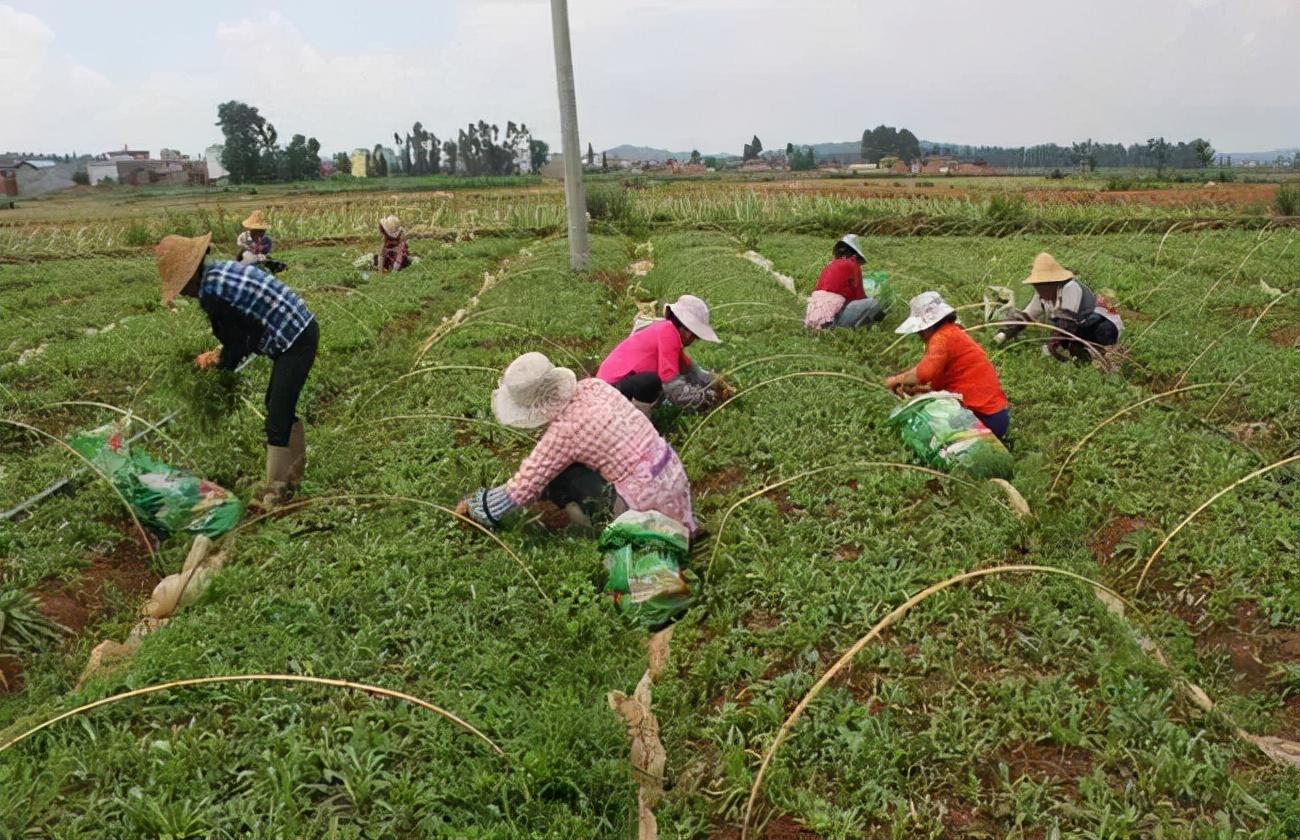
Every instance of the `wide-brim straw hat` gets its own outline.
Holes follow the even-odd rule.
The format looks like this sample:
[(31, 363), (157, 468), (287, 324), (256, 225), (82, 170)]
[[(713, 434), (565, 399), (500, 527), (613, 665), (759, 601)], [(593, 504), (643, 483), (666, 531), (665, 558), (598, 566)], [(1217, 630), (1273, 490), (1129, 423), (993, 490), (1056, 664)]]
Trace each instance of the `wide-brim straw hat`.
[(1034, 260), (1031, 273), (1023, 282), (1028, 285), (1067, 282), (1075, 277), (1074, 272), (1064, 267), (1049, 253), (1042, 252)]
[(166, 235), (154, 249), (157, 265), (161, 278), (162, 297), (164, 304), (170, 303), (194, 275), (208, 251), (213, 234), (209, 233), (198, 237), (186, 237), (178, 235)]
[(263, 211), (259, 209), (252, 212), (247, 218), (243, 220), (242, 225), (245, 229), (254, 230), (260, 230), (264, 231), (270, 228), (265, 218)]
[(902, 322), (894, 331), (898, 334), (912, 334), (920, 332), (933, 326), (955, 311), (942, 297), (938, 292), (928, 291), (913, 297), (909, 303), (910, 310), (909, 317)]
[(498, 421), (507, 426), (525, 429), (536, 428), (552, 421), (573, 397), (577, 382), (574, 372), (566, 368), (556, 367), (543, 353), (531, 352), (516, 358), (504, 371), (497, 388), (493, 391), (491, 401), (493, 411)]
[(859, 238), (856, 234), (849, 233), (843, 236), (839, 241), (847, 245), (865, 261), (867, 258)]
[(665, 306), (665, 313), (671, 312), (683, 326), (698, 338), (711, 343), (721, 343), (721, 339), (717, 335), (710, 323), (709, 306), (700, 298), (693, 295), (686, 294), (679, 297), (678, 301)]
[(404, 234), (400, 219), (397, 215), (389, 215), (380, 220), (379, 224), (382, 233), (391, 238), (398, 238)]

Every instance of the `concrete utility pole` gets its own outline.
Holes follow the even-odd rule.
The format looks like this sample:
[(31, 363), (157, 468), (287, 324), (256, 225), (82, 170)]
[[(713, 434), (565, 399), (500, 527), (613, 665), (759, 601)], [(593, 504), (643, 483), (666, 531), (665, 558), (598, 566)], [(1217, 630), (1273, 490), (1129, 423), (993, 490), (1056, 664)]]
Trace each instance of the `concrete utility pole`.
[(562, 152), (565, 171), (565, 183), (570, 261), (571, 270), (578, 272), (586, 271), (589, 253), (585, 198), (576, 106), (576, 98), (567, 9), (567, 0), (551, 0), (553, 35), (562, 136)]

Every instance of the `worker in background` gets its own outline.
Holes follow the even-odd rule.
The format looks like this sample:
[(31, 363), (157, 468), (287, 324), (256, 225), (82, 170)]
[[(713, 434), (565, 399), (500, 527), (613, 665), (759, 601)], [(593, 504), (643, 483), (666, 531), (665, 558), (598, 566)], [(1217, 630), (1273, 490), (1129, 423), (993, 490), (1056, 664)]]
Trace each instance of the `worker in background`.
[(821, 272), (814, 290), (808, 299), (805, 316), (805, 326), (815, 329), (834, 327), (855, 328), (870, 325), (884, 318), (884, 309), (876, 299), (867, 297), (864, 289), (862, 268), (866, 259), (860, 240), (855, 234), (846, 234), (833, 245), (832, 259)]
[[(1077, 359), (1088, 360), (1090, 353), (1088, 345), (1113, 346), (1118, 342), (1123, 326), (1121, 318), (1106, 302), (1080, 281), (1073, 271), (1064, 267), (1051, 255), (1045, 252), (1035, 258), (1030, 275), (1022, 282), (1032, 287), (1034, 293), (1026, 308), (1018, 314), (1020, 320), (1046, 323), (1055, 327), (1044, 348), (1045, 352), (1063, 360), (1067, 353)], [(1009, 325), (995, 336), (995, 342), (1004, 342), (1020, 333), (1026, 327), (1018, 325)]]
[(267, 234), (268, 226), (262, 210), (254, 210), (242, 223), (244, 230), (237, 236), (237, 261), (246, 265), (257, 265), (272, 273), (282, 272), (287, 266), (283, 263), (270, 257), (274, 244), (272, 238)]
[(412, 265), (412, 259), (410, 255), (405, 231), (398, 216), (390, 215), (379, 221), (379, 228), (384, 242), (375, 260), (375, 267), (381, 272), (398, 271)]
[(956, 323), (956, 311), (937, 292), (929, 291), (916, 296), (910, 302), (910, 315), (895, 331), (899, 334), (919, 334), (925, 345), (924, 356), (915, 367), (886, 378), (885, 384), (899, 394), (915, 394), (926, 390), (947, 391), (959, 395), (963, 405), (1000, 439), (1004, 439), (1009, 431), (1010, 414), (1008, 401), (1002, 389), (998, 375), (983, 348)]
[(677, 301), (665, 307), (665, 318), (636, 330), (616, 346), (597, 369), (597, 377), (613, 386), (646, 412), (662, 395), (680, 408), (690, 411), (700, 411), (713, 406), (725, 392), (725, 384), (711, 373), (695, 364), (683, 350), (699, 339), (712, 343), (721, 343), (710, 323), (709, 308), (703, 300), (693, 295), (682, 295)]
[(232, 261), (205, 261), (211, 245), (211, 233), (198, 237), (166, 236), (155, 249), (164, 304), (170, 304), (177, 295), (197, 299), (222, 347), (198, 355), (194, 363), (201, 369), (235, 370), (250, 353), (266, 356), (273, 362), (265, 399), (267, 452), (265, 483), (254, 496), (253, 504), (267, 510), (285, 502), (299, 486), (305, 466), (305, 429), (296, 412), (299, 397), (315, 360), (319, 339), (318, 323), (299, 296), (272, 275), (255, 266)]
[(678, 455), (656, 431), (647, 417), (607, 382), (595, 377), (578, 381), (571, 370), (555, 367), (544, 354), (534, 352), (518, 357), (506, 368), (492, 397), (492, 409), (499, 422), (515, 428), (530, 429), (546, 426), (543, 435), (512, 477), (503, 486), (479, 489), (461, 503), (457, 511), (492, 529), (498, 527), (514, 512), (544, 498), (566, 510), (575, 523), (588, 524), (593, 511), (603, 507), (616, 516), (624, 510), (657, 511), (683, 524), (691, 533), (696, 530), (688, 478)]

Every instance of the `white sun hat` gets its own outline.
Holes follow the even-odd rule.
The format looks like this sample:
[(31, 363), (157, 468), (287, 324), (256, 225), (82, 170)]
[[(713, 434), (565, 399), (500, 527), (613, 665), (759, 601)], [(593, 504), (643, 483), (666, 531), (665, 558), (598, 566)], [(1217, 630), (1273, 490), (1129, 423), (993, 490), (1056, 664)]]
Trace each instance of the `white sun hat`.
[(843, 236), (839, 241), (847, 245), (865, 261), (867, 257), (859, 238), (856, 234), (850, 233)]
[(552, 421), (572, 398), (576, 388), (576, 377), (572, 370), (556, 367), (543, 353), (531, 352), (516, 358), (504, 371), (497, 389), (493, 391), (491, 402), (494, 414), (501, 424), (518, 428), (536, 428)]
[(698, 338), (710, 343), (722, 343), (710, 324), (710, 315), (708, 305), (701, 299), (693, 295), (686, 294), (679, 297), (677, 301), (665, 307), (665, 313), (671, 312), (686, 328)]
[(379, 222), (380, 227), (383, 233), (392, 238), (399, 238), (404, 232), (400, 219), (397, 215), (388, 215)]
[(945, 317), (956, 311), (942, 297), (938, 292), (928, 291), (915, 296), (909, 303), (910, 309), (909, 317), (902, 322), (894, 331), (898, 334), (911, 334), (919, 332), (935, 325)]

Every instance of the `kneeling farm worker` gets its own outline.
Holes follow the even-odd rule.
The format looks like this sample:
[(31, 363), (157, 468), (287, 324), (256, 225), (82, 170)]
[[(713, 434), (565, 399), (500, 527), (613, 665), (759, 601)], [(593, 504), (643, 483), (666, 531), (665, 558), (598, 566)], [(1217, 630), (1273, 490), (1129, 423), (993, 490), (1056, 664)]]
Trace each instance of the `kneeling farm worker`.
[(399, 271), (411, 265), (413, 260), (410, 255), (405, 231), (398, 216), (390, 215), (379, 221), (379, 229), (383, 239), (383, 244), (379, 253), (375, 259), (375, 267), (382, 272)]
[(884, 317), (885, 311), (880, 299), (866, 294), (862, 269), (866, 259), (860, 240), (855, 234), (847, 234), (835, 243), (832, 252), (832, 261), (824, 267), (808, 300), (805, 316), (805, 326), (815, 329), (823, 329), (831, 327), (854, 328), (871, 325)]
[(665, 306), (665, 318), (636, 330), (613, 349), (599, 367), (596, 375), (646, 410), (663, 395), (680, 408), (692, 411), (707, 409), (717, 402), (723, 383), (711, 373), (695, 364), (683, 350), (699, 339), (712, 343), (721, 343), (711, 325), (709, 309), (704, 300), (692, 295), (682, 295), (675, 303)]
[(253, 502), (266, 509), (284, 503), (301, 482), (305, 465), (305, 429), (296, 412), (298, 399), (315, 360), (319, 339), (319, 328), (315, 318), (295, 292), (262, 268), (231, 261), (205, 261), (211, 245), (211, 233), (200, 237), (166, 236), (155, 249), (165, 305), (179, 295), (197, 299), (222, 347), (200, 354), (194, 362), (201, 369), (235, 370), (250, 353), (268, 356), (273, 364), (265, 398), (267, 451), (265, 483), (255, 496)]
[(248, 265), (257, 265), (267, 271), (274, 273), (284, 271), (287, 267), (285, 263), (271, 258), (274, 242), (267, 233), (268, 225), (262, 210), (255, 210), (242, 223), (243, 231), (237, 236), (237, 262)]
[[(1064, 332), (1053, 332), (1045, 347), (1045, 351), (1060, 358), (1062, 351), (1067, 351), (1077, 359), (1087, 360), (1089, 355), (1087, 344), (1113, 347), (1118, 341), (1124, 326), (1119, 316), (1106, 302), (1080, 281), (1073, 271), (1064, 267), (1051, 255), (1045, 252), (1036, 256), (1030, 275), (1022, 282), (1033, 288), (1034, 293), (1025, 310), (1017, 315), (1022, 320), (1049, 324)], [(999, 332), (994, 340), (1000, 343), (1014, 337), (1024, 329), (1024, 325), (1014, 324)]]
[(952, 392), (960, 396), (962, 404), (1000, 439), (1006, 439), (1010, 420), (1009, 403), (1002, 389), (998, 375), (983, 348), (957, 324), (956, 312), (937, 292), (929, 291), (916, 296), (910, 302), (910, 315), (895, 331), (899, 334), (919, 334), (926, 346), (922, 360), (915, 367), (886, 378), (885, 385), (899, 393), (917, 393), (927, 390)]
[(555, 367), (544, 354), (533, 352), (519, 357), (507, 367), (492, 397), (493, 413), (502, 424), (523, 429), (548, 427), (508, 483), (494, 488), (481, 488), (460, 503), (458, 510), (487, 527), (497, 528), (514, 512), (544, 497), (561, 507), (584, 504), (610, 486), (617, 496), (610, 500), (614, 514), (625, 509), (660, 512), (695, 532), (689, 481), (680, 459), (643, 413), (607, 382), (595, 377), (578, 381), (571, 370)]

